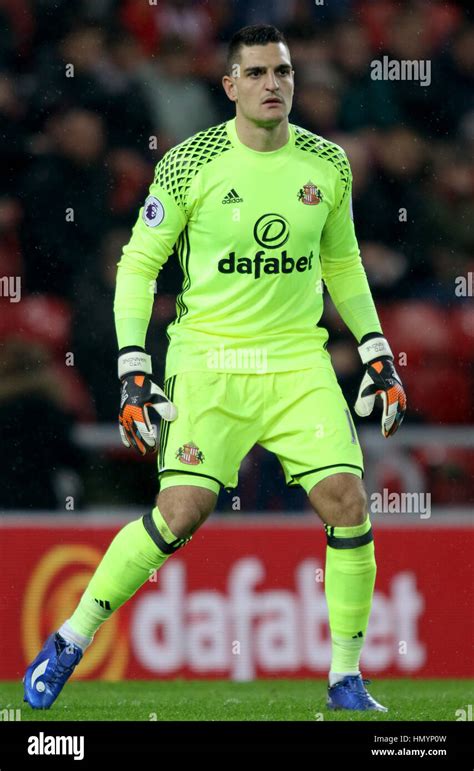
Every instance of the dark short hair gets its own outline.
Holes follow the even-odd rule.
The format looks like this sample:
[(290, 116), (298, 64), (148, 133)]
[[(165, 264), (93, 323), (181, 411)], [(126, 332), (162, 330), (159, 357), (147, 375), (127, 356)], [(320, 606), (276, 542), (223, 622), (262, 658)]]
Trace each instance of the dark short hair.
[(244, 27), (236, 32), (231, 39), (229, 44), (226, 62), (226, 68), (227, 74), (231, 74), (232, 67), (238, 59), (242, 46), (265, 45), (269, 43), (282, 43), (287, 44), (283, 34), (275, 27), (271, 25), (261, 24)]

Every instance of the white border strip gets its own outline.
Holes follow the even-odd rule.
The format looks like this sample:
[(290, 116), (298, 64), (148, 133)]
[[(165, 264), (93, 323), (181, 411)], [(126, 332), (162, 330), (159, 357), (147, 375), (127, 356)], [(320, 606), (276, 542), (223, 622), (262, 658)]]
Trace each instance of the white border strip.
[[(383, 449), (385, 455), (392, 448), (404, 448), (425, 446), (436, 447), (474, 448), (474, 431), (472, 427), (464, 426), (449, 426), (445, 427), (431, 426), (412, 426), (404, 424), (394, 437), (387, 440), (383, 438), (378, 428), (374, 426), (366, 427), (358, 426), (358, 435), (363, 448), (377, 450)], [(80, 446), (86, 449), (108, 449), (123, 448), (117, 424), (79, 424), (74, 427), (72, 435), (74, 441)]]
[[(0, 514), (0, 529), (11, 527), (39, 528), (62, 527), (77, 529), (100, 528), (110, 526), (119, 527), (130, 521), (140, 518), (146, 513), (146, 509), (129, 509), (114, 510), (113, 516), (101, 510), (86, 510), (69, 514), (54, 514), (49, 511), (14, 511)], [(291, 512), (264, 514), (252, 512), (235, 515), (215, 512), (206, 522), (204, 527), (240, 527), (243, 531), (247, 528), (261, 528), (271, 526), (277, 528), (306, 528), (312, 525), (319, 529), (323, 524), (316, 514), (295, 515)], [(417, 513), (397, 514), (388, 513), (372, 515), (371, 520), (373, 528), (396, 527), (402, 528), (471, 526), (474, 531), (474, 516), (470, 509), (461, 507), (448, 509), (434, 507), (430, 518), (422, 519)]]

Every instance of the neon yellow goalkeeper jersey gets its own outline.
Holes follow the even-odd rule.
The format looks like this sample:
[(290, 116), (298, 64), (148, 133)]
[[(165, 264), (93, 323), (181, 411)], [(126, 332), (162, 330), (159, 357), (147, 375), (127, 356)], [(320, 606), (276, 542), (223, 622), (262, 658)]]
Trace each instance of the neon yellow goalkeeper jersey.
[(157, 166), (155, 177), (118, 267), (115, 312), (119, 346), (144, 345), (153, 299), (153, 287), (157, 274), (168, 258), (178, 259), (183, 272), (183, 288), (177, 298), (176, 318), (166, 329), (169, 341), (165, 378), (183, 371), (203, 370), (261, 372), (303, 369), (316, 365), (331, 366), (325, 347), (328, 332), (318, 325), (323, 309), (323, 280), (344, 320), (359, 340), (365, 332), (381, 331), (361, 261), (351, 213), (351, 170), (345, 153), (339, 146), (290, 123), (288, 143), (274, 152), (257, 152), (239, 141), (234, 119), (198, 133), (166, 153)]

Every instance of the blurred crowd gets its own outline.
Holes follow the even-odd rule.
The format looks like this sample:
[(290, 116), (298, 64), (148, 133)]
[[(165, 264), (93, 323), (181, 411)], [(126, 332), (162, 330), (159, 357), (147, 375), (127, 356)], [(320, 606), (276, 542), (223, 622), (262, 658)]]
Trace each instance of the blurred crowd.
[[(474, 28), (462, 7), (454, 2), (382, 0), (334, 0), (321, 4), (308, 0), (63, 0), (0, 0), (0, 427), (0, 508), (62, 508), (63, 491), (74, 487), (78, 506), (93, 501), (149, 502), (155, 483), (149, 466), (120, 453), (88, 454), (72, 440), (72, 428), (79, 423), (117, 421), (116, 342), (112, 308), (116, 266), (153, 176), (153, 168), (166, 150), (201, 129), (233, 117), (233, 108), (221, 88), (227, 41), (240, 26), (262, 22), (274, 24), (287, 36), (295, 71), (295, 104), (289, 120), (344, 146), (352, 165), (354, 220), (363, 258), (385, 332), (394, 350), (407, 355), (397, 366), (409, 392), (409, 422), (450, 426), (474, 421), (472, 410), (474, 339), (473, 301), (474, 251)], [(243, 466), (239, 490), (247, 508), (300, 510), (305, 503), (302, 491), (286, 491), (276, 460), (256, 448)], [(169, 260), (159, 277), (156, 301), (148, 339), (158, 378), (162, 377), (166, 345), (165, 328), (175, 315), (175, 295), (182, 285), (178, 262)], [(330, 329), (333, 361), (347, 399), (353, 404), (360, 379), (360, 364), (354, 342), (328, 301), (323, 323)], [(411, 80), (372, 80), (370, 63), (385, 56), (397, 60), (428, 60), (431, 67), (430, 86)]]

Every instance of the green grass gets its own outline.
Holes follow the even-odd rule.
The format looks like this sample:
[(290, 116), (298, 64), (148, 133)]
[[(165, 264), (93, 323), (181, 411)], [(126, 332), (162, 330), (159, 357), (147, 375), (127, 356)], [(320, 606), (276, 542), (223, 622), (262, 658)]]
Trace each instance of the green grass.
[(473, 681), (447, 680), (376, 680), (367, 687), (374, 698), (390, 708), (388, 713), (364, 712), (332, 712), (325, 708), (326, 680), (274, 680), (239, 683), (227, 681), (130, 681), (114, 683), (86, 681), (68, 683), (51, 710), (34, 710), (23, 701), (23, 688), (21, 682), (0, 682), (0, 708), (21, 709), (21, 721), (78, 720), (185, 721), (314, 721), (322, 719), (326, 721), (385, 721), (427, 720), (432, 721), (455, 721), (457, 709), (466, 709), (466, 704), (473, 704)]

